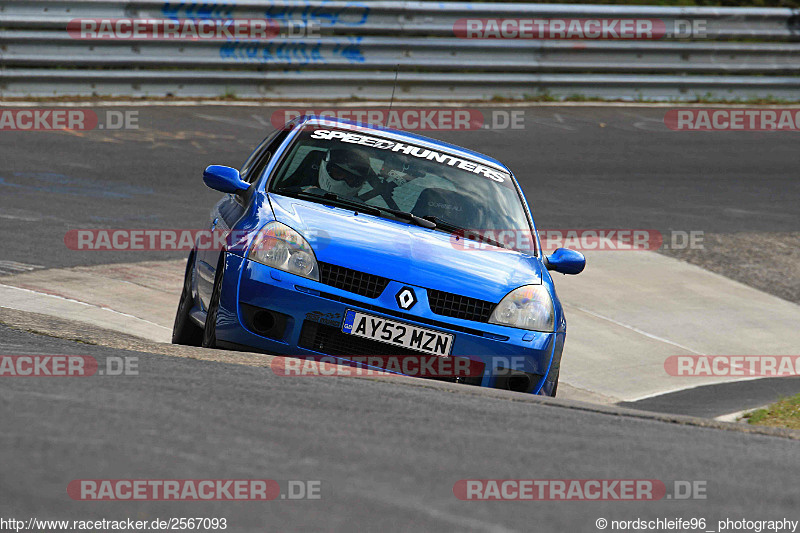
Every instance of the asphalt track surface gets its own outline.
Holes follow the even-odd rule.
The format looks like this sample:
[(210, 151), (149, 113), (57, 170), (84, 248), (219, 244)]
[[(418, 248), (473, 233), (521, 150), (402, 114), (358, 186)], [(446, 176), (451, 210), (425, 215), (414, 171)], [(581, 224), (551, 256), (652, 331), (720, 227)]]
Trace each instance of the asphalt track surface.
[[(139, 357), (140, 376), (4, 380), (0, 389), (3, 427), (0, 496), (3, 516), (71, 519), (227, 516), (232, 530), (368, 530), (596, 531), (595, 519), (706, 517), (713, 527), (719, 518), (798, 519), (796, 490), (800, 461), (797, 441), (471, 394), (469, 390), (447, 393), (427, 387), (334, 378), (279, 378), (267, 369), (124, 352), (0, 328), (0, 346), (5, 354), (38, 353)], [(541, 107), (525, 110), (525, 129), (463, 132), (430, 132), (430, 136), (488, 153), (507, 163), (520, 179), (540, 228), (632, 228), (716, 232), (786, 232), (800, 229), (797, 133), (689, 133), (669, 131), (663, 124), (664, 108)], [(202, 185), (201, 170), (210, 163), (240, 166), (254, 145), (270, 130), (271, 107), (129, 107), (139, 113), (140, 130), (73, 132), (2, 132), (0, 144), (0, 259), (49, 268), (181, 258), (182, 252), (70, 251), (63, 244), (65, 231), (82, 228), (204, 228), (208, 211), (219, 195)], [(65, 495), (68, 481), (88, 478), (259, 478), (322, 481), (322, 500), (257, 503), (74, 502)], [(452, 495), (455, 481), (474, 478), (605, 479), (707, 480), (707, 500), (643, 502), (461, 502)], [(639, 402), (637, 407), (706, 416), (721, 396), (711, 386)], [(728, 385), (727, 398), (774, 386), (769, 379)]]
[[(524, 129), (426, 132), (430, 136), (487, 153), (506, 163), (518, 176), (540, 228), (627, 228), (725, 233), (738, 231), (783, 232), (800, 230), (800, 182), (796, 173), (798, 133), (698, 132), (671, 131), (662, 123), (666, 108), (590, 107), (540, 107), (525, 109)], [(186, 254), (172, 252), (70, 251), (63, 244), (65, 231), (80, 228), (166, 228), (205, 229), (207, 214), (219, 195), (202, 185), (202, 170), (211, 163), (240, 167), (256, 144), (272, 129), (271, 118), (277, 107), (117, 107), (112, 110), (138, 112), (138, 130), (72, 132), (3, 132), (0, 138), (0, 207), (2, 259), (48, 267), (54, 267), (179, 258)], [(487, 121), (494, 111), (509, 112), (513, 109), (482, 109)], [(104, 108), (96, 108), (102, 119)]]
[[(104, 369), (106, 357), (138, 357), (138, 375), (71, 378), (4, 378), (0, 394), (2, 457), (0, 461), (0, 500), (4, 517), (73, 520), (147, 520), (194, 516), (227, 517), (230, 531), (588, 531), (597, 531), (595, 520), (705, 518), (713, 532), (719, 519), (798, 519), (795, 485), (800, 471), (798, 440), (589, 412), (578, 409), (471, 395), (469, 386), (447, 394), (427, 387), (347, 378), (279, 377), (267, 369), (129, 352), (41, 336), (0, 326), (3, 352), (93, 356)], [(67, 483), (75, 479), (275, 479), (285, 493), (289, 480), (321, 481), (320, 500), (252, 502), (113, 502), (73, 501), (66, 494)], [(672, 489), (675, 480), (706, 482), (706, 499), (623, 502), (494, 502), (460, 501), (453, 496), (453, 485), (460, 479), (508, 479), (659, 479)]]
[(774, 402), (779, 398), (795, 396), (800, 388), (800, 377), (780, 377), (738, 381), (697, 387), (664, 394), (632, 402), (621, 402), (617, 405), (646, 411), (712, 418), (741, 411), (759, 408)]

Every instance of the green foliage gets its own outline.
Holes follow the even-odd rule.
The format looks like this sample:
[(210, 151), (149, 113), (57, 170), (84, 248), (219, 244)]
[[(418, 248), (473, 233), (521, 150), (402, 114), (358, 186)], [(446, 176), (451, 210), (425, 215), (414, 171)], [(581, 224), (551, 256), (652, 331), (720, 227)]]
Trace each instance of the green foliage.
[(765, 409), (761, 409), (744, 416), (749, 424), (776, 427), (781, 427), (793, 429), (800, 429), (800, 394), (791, 397), (782, 399), (778, 402)]

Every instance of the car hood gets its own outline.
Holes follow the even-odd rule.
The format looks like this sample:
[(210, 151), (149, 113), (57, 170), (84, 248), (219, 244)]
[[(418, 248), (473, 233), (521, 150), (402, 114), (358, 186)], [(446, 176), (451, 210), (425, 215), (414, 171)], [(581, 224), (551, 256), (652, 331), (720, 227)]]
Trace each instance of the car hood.
[(516, 251), (484, 246), (480, 249), (465, 249), (458, 245), (463, 241), (450, 234), (396, 221), (316, 203), (269, 193), (270, 202), (277, 220), (293, 228), (305, 236), (314, 250), (318, 260), (421, 287), (431, 288), (498, 303), (508, 292), (522, 285), (541, 284), (542, 264), (539, 259)]

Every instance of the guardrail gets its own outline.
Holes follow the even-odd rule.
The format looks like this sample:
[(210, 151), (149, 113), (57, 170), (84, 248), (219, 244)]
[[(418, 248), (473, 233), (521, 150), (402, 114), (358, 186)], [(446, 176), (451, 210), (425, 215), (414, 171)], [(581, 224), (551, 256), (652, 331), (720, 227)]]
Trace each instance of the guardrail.
[[(295, 0), (166, 3), (160, 0), (5, 0), (0, 2), (0, 95), (5, 97), (84, 95), (147, 96), (228, 96), (282, 98), (349, 98), (388, 99), (398, 69), (396, 100), (582, 97), (613, 99), (780, 98), (798, 101), (800, 92), (800, 11), (789, 9), (695, 8), (502, 3)], [(68, 22), (81, 18), (140, 19), (271, 19), (285, 29), (290, 22), (305, 31), (317, 30), (322, 36), (280, 37), (257, 41), (228, 41), (157, 39), (81, 40), (67, 32)], [(461, 39), (454, 30), (461, 19), (646, 19), (659, 22), (667, 30), (660, 40)], [(676, 39), (669, 29), (681, 27), (696, 30), (689, 39)]]

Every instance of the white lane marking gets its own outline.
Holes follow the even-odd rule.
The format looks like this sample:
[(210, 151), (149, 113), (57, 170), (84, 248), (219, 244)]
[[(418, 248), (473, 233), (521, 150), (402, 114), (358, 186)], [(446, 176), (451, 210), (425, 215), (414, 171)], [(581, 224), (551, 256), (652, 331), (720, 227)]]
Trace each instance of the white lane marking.
[(617, 325), (633, 331), (649, 338), (675, 346), (693, 353), (697, 355), (706, 355), (706, 354), (696, 351), (690, 348), (675, 342), (647, 332), (628, 324), (623, 323), (613, 319), (586, 309), (579, 306), (567, 304), (568, 306), (579, 310), (597, 318), (608, 321)]
[(28, 264), (12, 261), (4, 260), (0, 260), (0, 274), (6, 274), (24, 272), (29, 272), (37, 269), (41, 269), (46, 267), (40, 265)]
[[(121, 312), (105, 306), (92, 304), (78, 300), (56, 295), (41, 292), (12, 286), (8, 285), (0, 284), (0, 288), (5, 288), (12, 289), (42, 296), (45, 296), (79, 304), (89, 307), (97, 308), (140, 321), (148, 324), (168, 331), (172, 331), (172, 329), (155, 323), (145, 319), (127, 313)], [(15, 308), (0, 304), (0, 307), (13, 309)]]
[(25, 345), (17, 344), (0, 342), (0, 356), (13, 355), (40, 355), (32, 353), (30, 349), (26, 349)]
[(257, 114), (251, 114), (251, 117), (258, 122), (263, 126), (268, 127), (273, 127), (270, 121), (268, 121), (259, 115)]
[(565, 123), (564, 119), (558, 113), (554, 114), (555, 121), (545, 117), (541, 118), (537, 117), (526, 117), (526, 119), (536, 124), (546, 126), (553, 127), (568, 131), (575, 131), (576, 128)]
[(403, 508), (416, 513), (423, 513), (437, 520), (452, 524), (454, 527), (462, 529), (484, 531), (488, 533), (511, 533), (517, 531), (496, 523), (487, 522), (479, 519), (454, 514), (428, 506), (423, 502), (417, 501), (413, 498), (402, 498), (397, 495), (383, 495), (380, 489), (375, 489), (366, 494), (361, 492), (356, 493), (361, 497), (379, 501), (385, 504), (396, 507)]
[[(732, 379), (721, 376), (719, 380), (709, 381), (662, 390), (638, 397), (621, 400), (625, 402), (635, 402), (681, 391), (694, 389), (699, 387), (757, 380), (776, 376), (754, 376)], [(680, 344), (647, 332), (633, 326), (623, 323), (581, 307), (569, 304), (565, 304), (565, 306), (571, 307), (596, 317), (610, 322), (633, 331), (649, 338), (672, 345), (691, 352), (697, 355), (707, 355)]]
[(621, 401), (628, 402), (637, 402), (642, 400), (649, 399), (669, 394), (706, 386), (713, 386), (717, 385), (762, 379), (765, 377), (775, 377), (773, 376), (759, 376), (755, 377), (748, 377), (733, 379), (728, 379), (723, 377), (718, 381), (713, 381), (694, 384), (656, 392), (631, 399), (626, 399)]
[(0, 357), (4, 356), (25, 355), (29, 356), (36, 355), (53, 355), (48, 353), (43, 353), (39, 351), (24, 347), (11, 347), (8, 345), (0, 345)]
[(12, 220), (20, 220), (24, 221), (29, 222), (39, 221), (44, 219), (44, 217), (38, 216), (18, 216), (2, 213), (0, 213), (0, 218)]
[[(708, 386), (721, 384), (755, 380), (771, 376), (757, 376), (755, 377), (746, 377), (735, 379), (730, 379), (722, 378), (718, 381), (706, 382), (683, 386), (670, 389), (662, 390), (641, 396), (622, 400), (625, 402), (635, 402), (681, 391), (688, 390), (704, 386)], [(619, 326), (630, 330), (652, 339), (669, 344), (698, 355), (707, 355), (670, 340), (647, 332), (633, 326), (613, 319), (581, 307), (569, 304), (564, 305), (578, 310), (600, 319), (608, 321)]]
[[(625, 402), (635, 402), (681, 391), (694, 389), (700, 387), (717, 385), (721, 384), (755, 380), (774, 376), (758, 376), (754, 377), (745, 377), (734, 379), (729, 379), (725, 377), (721, 377), (718, 381), (709, 381), (662, 390), (638, 397), (621, 400)], [(707, 355), (680, 344), (647, 332), (633, 326), (612, 319), (578, 306), (566, 304), (569, 306), (601, 319), (605, 320), (655, 340), (666, 343), (691, 352), (697, 355)]]
[(739, 422), (739, 419), (745, 415), (767, 407), (770, 405), (766, 405), (760, 407), (743, 410), (728, 414), (719, 416), (714, 418), (714, 420), (726, 422)]
[(60, 394), (36, 392), (37, 391), (15, 390), (11, 390), (5, 389), (0, 393), (5, 399), (13, 401), (15, 396), (22, 395), (35, 397), (48, 400), (69, 401), (85, 403), (85, 400), (81, 400), (77, 398)]
[(205, 120), (214, 121), (233, 125), (251, 128), (260, 130), (263, 129), (262, 125), (245, 120), (233, 118), (216, 116), (199, 113), (195, 113), (194, 116)]

